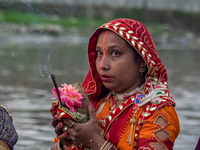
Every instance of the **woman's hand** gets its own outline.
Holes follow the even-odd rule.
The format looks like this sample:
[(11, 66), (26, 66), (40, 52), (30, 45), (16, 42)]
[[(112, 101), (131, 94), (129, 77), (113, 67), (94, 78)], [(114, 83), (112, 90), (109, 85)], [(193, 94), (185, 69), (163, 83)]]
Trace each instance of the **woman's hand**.
[[(52, 102), (52, 108), (50, 110), (53, 116), (54, 116), (52, 120), (52, 125), (55, 129), (55, 133), (57, 134), (60, 141), (63, 145), (62, 149), (65, 150), (67, 150), (69, 145), (71, 141), (72, 140), (66, 139), (67, 133), (64, 133), (62, 130), (62, 129), (64, 125), (65, 124), (61, 121), (59, 121), (57, 115), (56, 116), (58, 105), (59, 105), (58, 102), (54, 102), (53, 104)], [(57, 149), (57, 144), (59, 143), (57, 143), (53, 145), (52, 148), (53, 150), (55, 146)]]
[[(102, 136), (100, 132), (100, 128), (98, 125), (97, 119), (96, 118), (96, 114), (94, 108), (89, 107), (88, 109), (89, 109), (90, 120), (87, 122), (82, 124), (78, 123), (73, 123), (73, 121), (68, 119), (63, 119), (63, 121), (68, 127), (66, 131), (64, 131), (68, 134), (66, 135), (61, 134), (59, 138), (60, 140), (60, 137), (66, 137), (72, 140), (74, 144), (85, 146), (93, 149), (94, 150), (99, 150), (105, 141), (104, 137)], [(57, 127), (55, 128), (57, 128), (57, 132), (59, 131), (61, 126)]]
[(50, 110), (50, 112), (51, 112), (53, 117), (57, 114), (57, 110), (59, 103), (58, 101), (54, 101), (53, 103), (52, 101), (52, 106)]
[(55, 129), (55, 133), (57, 134), (58, 138), (63, 145), (70, 146), (68, 145), (72, 142), (71, 141), (70, 139), (67, 139), (67, 133), (65, 132), (63, 132), (64, 123), (63, 122), (58, 120), (57, 116), (56, 114), (52, 120), (52, 125)]

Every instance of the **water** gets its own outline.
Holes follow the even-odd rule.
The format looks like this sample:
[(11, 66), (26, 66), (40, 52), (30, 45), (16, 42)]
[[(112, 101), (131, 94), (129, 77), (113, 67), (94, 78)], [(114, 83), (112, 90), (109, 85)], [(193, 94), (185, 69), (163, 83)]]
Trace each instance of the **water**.
[[(14, 120), (14, 124), (19, 135), (19, 139), (15, 147), (15, 150), (36, 150), (38, 149), (49, 150), (53, 143), (55, 135), (53, 127), (51, 125), (51, 119), (52, 117), (49, 111), (53, 97), (51, 91), (53, 84), (48, 74), (49, 69), (52, 69), (56, 76), (58, 84), (64, 83), (73, 84), (76, 82), (82, 82), (88, 70), (88, 65), (86, 53), (87, 49), (87, 43), (88, 37), (61, 37), (33, 36), (28, 36), (24, 35), (20, 37), (14, 36), (8, 39), (0, 40), (0, 58), (1, 62), (0, 69), (0, 86), (1, 94), (0, 103), (7, 107)], [(181, 132), (175, 143), (174, 150), (180, 150), (185, 149), (190, 150), (194, 149), (200, 134), (200, 92), (200, 50), (178, 50), (174, 49), (172, 50), (158, 50), (158, 53), (168, 72), (169, 84), (171, 93), (177, 103), (176, 109), (180, 120)]]
[(158, 51), (159, 55), (165, 66), (168, 72), (169, 84), (170, 90), (172, 95), (176, 101), (177, 104), (175, 108), (176, 108), (179, 117), (181, 130), (179, 136), (176, 141), (174, 149), (181, 150), (181, 149), (194, 150), (195, 146), (200, 135), (200, 100), (199, 102), (200, 96), (200, 92), (199, 94), (200, 88), (200, 50), (193, 50), (187, 49), (185, 50), (168, 50)]

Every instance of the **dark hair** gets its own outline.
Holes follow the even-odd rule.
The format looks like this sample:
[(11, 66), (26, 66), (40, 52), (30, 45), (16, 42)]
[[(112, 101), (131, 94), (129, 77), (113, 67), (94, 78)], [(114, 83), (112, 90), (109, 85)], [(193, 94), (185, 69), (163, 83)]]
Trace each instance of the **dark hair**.
[[(142, 61), (143, 58), (142, 57), (134, 47), (133, 49), (134, 61), (138, 61), (136, 60), (141, 59)], [(145, 77), (148, 71), (148, 67), (146, 66), (144, 73), (143, 71), (143, 76)], [(132, 46), (131, 45), (131, 47), (132, 47)]]
[[(140, 54), (139, 54), (135, 48), (133, 48), (134, 60), (143, 59)], [(132, 47), (130, 44), (129, 45)]]
[(97, 98), (97, 103), (99, 101), (104, 97), (110, 92), (110, 89), (106, 88), (103, 84), (102, 89), (102, 90), (100, 94)]

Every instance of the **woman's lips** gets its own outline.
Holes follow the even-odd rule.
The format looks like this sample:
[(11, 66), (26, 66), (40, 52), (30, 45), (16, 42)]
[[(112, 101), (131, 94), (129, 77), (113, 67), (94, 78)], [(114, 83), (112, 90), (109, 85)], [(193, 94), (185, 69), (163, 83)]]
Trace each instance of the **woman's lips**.
[(103, 73), (100, 77), (103, 82), (108, 82), (112, 80), (113, 78), (110, 76), (104, 74)]

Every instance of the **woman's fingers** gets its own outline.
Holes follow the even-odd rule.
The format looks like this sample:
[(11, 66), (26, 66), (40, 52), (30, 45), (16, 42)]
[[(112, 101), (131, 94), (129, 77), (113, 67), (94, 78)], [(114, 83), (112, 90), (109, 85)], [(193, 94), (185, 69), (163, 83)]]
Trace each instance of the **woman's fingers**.
[(92, 104), (89, 104), (88, 109), (89, 111), (90, 121), (96, 121), (97, 119), (96, 120), (96, 115), (94, 107), (93, 108)]
[(63, 133), (62, 129), (64, 124), (62, 122), (58, 122), (58, 124), (55, 128), (55, 132), (58, 136), (62, 134)]
[(56, 114), (53, 118), (51, 123), (54, 128), (57, 126), (58, 122), (58, 119)]
[(57, 117), (56, 117), (52, 119), (52, 125), (56, 126), (54, 127), (55, 129), (55, 133), (57, 134), (58, 138), (60, 141), (62, 143), (67, 146), (69, 146), (71, 142), (71, 141), (72, 140), (68, 139), (67, 135), (68, 136), (67, 132), (68, 128), (69, 127), (62, 122), (57, 120)]
[[(102, 136), (100, 133), (100, 128), (99, 128), (94, 107), (91, 104), (88, 106), (90, 119), (88, 122), (84, 123), (78, 123), (66, 118), (62, 118), (62, 122), (63, 122), (62, 126), (56, 126), (55, 128), (56, 132), (59, 137), (59, 138), (63, 144), (66, 144), (67, 141), (71, 140), (76, 144), (85, 146), (90, 147), (92, 143), (92, 145), (98, 145), (98, 141), (99, 140), (101, 140)], [(94, 139), (97, 138), (98, 140), (96, 140)]]
[(59, 105), (57, 101), (56, 101), (52, 103), (52, 107), (51, 107), (50, 111), (52, 114), (52, 116), (55, 116), (57, 114), (57, 110), (58, 106)]
[(71, 140), (69, 139), (67, 139), (68, 134), (65, 132), (64, 133), (59, 135), (58, 137), (61, 143), (67, 146), (69, 146), (71, 142)]
[(73, 128), (75, 124), (75, 122), (69, 119), (65, 118), (63, 118), (63, 122), (69, 127), (67, 128)]
[(65, 125), (62, 127), (62, 131), (67, 133), (68, 128), (69, 129), (68, 125)]

